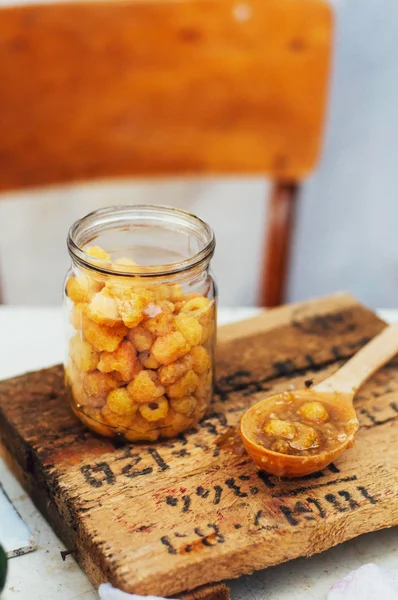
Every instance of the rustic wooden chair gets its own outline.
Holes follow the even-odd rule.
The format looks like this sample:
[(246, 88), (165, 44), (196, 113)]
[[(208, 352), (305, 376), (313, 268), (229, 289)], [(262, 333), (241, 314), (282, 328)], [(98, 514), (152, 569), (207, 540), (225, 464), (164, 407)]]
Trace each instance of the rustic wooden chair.
[(156, 175), (263, 174), (274, 181), (270, 200), (261, 303), (270, 307), (283, 301), (290, 238), (299, 183), (313, 168), (319, 154), (326, 99), (332, 36), (331, 8), (321, 0), (146, 0), (126, 2), (94, 2), (0, 7), (0, 191), (95, 178)]

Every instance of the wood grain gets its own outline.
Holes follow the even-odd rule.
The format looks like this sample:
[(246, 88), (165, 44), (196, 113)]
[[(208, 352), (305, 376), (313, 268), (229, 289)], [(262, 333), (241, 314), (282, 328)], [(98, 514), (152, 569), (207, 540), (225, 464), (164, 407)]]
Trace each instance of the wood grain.
[(218, 583), (216, 584), (212, 584), (198, 588), (192, 591), (183, 594), (178, 596), (183, 600), (230, 600), (230, 595), (228, 586), (224, 584)]
[(314, 302), (274, 310), (248, 322), (246, 336), (244, 323), (229, 326), (220, 332), (217, 385), (210, 411), (198, 429), (166, 444), (121, 445), (91, 434), (74, 418), (65, 402), (61, 366), (0, 382), (0, 428), (3, 446), (14, 461), (27, 490), (69, 548), (76, 548), (76, 558), (95, 586), (106, 579), (125, 591), (172, 596), (191, 589), (302, 556), (314, 554), (363, 533), (398, 524), (398, 363), (396, 359), (370, 379), (357, 396), (356, 406), (361, 426), (356, 445), (326, 470), (299, 480), (282, 480), (258, 471), (246, 455), (219, 448), (215, 442), (237, 422), (245, 409), (259, 399), (291, 387), (302, 387), (307, 379), (317, 383), (337, 370), (342, 363), (382, 329), (385, 323), (350, 297), (341, 295)]
[(300, 178), (311, 170), (319, 153), (332, 41), (332, 20), (330, 6), (322, 0), (151, 0), (123, 2), (88, 2), (0, 7), (0, 190), (110, 176), (133, 176), (212, 173), (262, 173), (281, 178)]

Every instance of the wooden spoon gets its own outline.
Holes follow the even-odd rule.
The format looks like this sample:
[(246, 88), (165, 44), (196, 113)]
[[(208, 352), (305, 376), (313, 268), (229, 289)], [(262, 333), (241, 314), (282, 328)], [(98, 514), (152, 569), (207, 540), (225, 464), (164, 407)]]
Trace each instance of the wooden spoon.
[[(365, 346), (340, 369), (333, 375), (311, 389), (304, 389), (282, 393), (260, 401), (247, 410), (240, 421), (240, 434), (247, 452), (260, 468), (274, 475), (289, 477), (299, 477), (307, 475), (324, 468), (336, 459), (345, 449), (352, 446), (355, 434), (359, 427), (353, 403), (354, 397), (361, 384), (398, 352), (398, 323), (386, 328)], [(329, 451), (322, 451), (318, 454), (304, 456), (278, 453), (266, 448), (257, 442), (265, 418), (269, 415), (272, 404), (287, 398), (301, 403), (304, 399), (310, 401), (318, 400), (327, 406), (332, 404), (338, 408), (339, 416), (347, 434), (346, 439)]]

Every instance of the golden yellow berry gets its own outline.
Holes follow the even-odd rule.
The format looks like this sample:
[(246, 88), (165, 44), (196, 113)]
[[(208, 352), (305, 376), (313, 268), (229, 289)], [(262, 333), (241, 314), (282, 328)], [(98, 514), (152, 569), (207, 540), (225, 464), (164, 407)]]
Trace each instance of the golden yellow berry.
[(112, 297), (115, 298), (123, 294), (127, 290), (131, 290), (134, 286), (133, 282), (133, 278), (129, 277), (126, 277), (119, 275), (116, 277), (108, 276), (105, 283), (105, 287), (109, 292)]
[(99, 397), (103, 398), (107, 396), (111, 390), (114, 390), (118, 385), (118, 383), (111, 375), (97, 371), (93, 371), (86, 374), (84, 378), (83, 383), (84, 389), (87, 394), (94, 397)]
[(78, 368), (83, 371), (87, 371), (94, 370), (97, 366), (99, 358), (99, 353), (95, 351), (90, 344), (82, 339), (80, 334), (76, 333), (70, 340), (69, 353), (70, 358), (73, 360)]
[(312, 427), (305, 425), (301, 423), (295, 423), (296, 430), (296, 434), (294, 438), (290, 443), (291, 447), (297, 450), (305, 450), (311, 448), (317, 448), (320, 442), (316, 430)]
[(197, 320), (193, 317), (189, 316), (189, 314), (181, 313), (175, 317), (175, 326), (176, 330), (180, 332), (184, 337), (190, 346), (195, 346), (200, 343), (202, 336), (202, 327)]
[(147, 369), (156, 369), (159, 367), (159, 363), (149, 351), (144, 351), (146, 352), (141, 352), (138, 357), (141, 364), (141, 365)]
[(175, 312), (175, 307), (174, 303), (169, 300), (160, 300), (156, 302), (156, 306), (160, 308), (163, 313), (167, 314), (171, 314)]
[(169, 406), (167, 399), (164, 397), (160, 397), (160, 398), (147, 404), (140, 405), (139, 410), (143, 418), (149, 421), (156, 421), (165, 418), (167, 414)]
[(212, 338), (215, 331), (215, 321), (211, 321), (207, 324), (203, 324), (202, 327), (202, 336), (200, 342), (201, 344), (205, 344)]
[(197, 388), (199, 384), (199, 377), (193, 370), (189, 370), (186, 374), (179, 379), (173, 384), (168, 387), (167, 391), (167, 395), (171, 398), (181, 398), (188, 395), (194, 393)]
[(156, 428), (156, 424), (150, 422), (143, 418), (141, 414), (139, 412), (133, 417), (131, 425), (123, 432), (124, 437), (129, 441), (156, 441), (159, 437), (161, 430)]
[(123, 340), (114, 352), (102, 352), (98, 366), (99, 371), (106, 373), (113, 371), (119, 372), (124, 381), (128, 381), (133, 377), (136, 360), (136, 351), (133, 345), (128, 340)]
[[(97, 399), (90, 396), (85, 391), (81, 380), (75, 379), (74, 381), (70, 380), (67, 380), (67, 386), (69, 386), (71, 391), (73, 400), (75, 405), (80, 408), (83, 407), (89, 407), (97, 404)], [(100, 400), (99, 403), (103, 405), (103, 400)]]
[(195, 410), (196, 405), (197, 401), (194, 396), (185, 396), (181, 398), (171, 398), (170, 403), (171, 407), (178, 413), (189, 416), (192, 416)]
[(105, 424), (103, 418), (101, 414), (98, 410), (92, 409), (85, 407), (83, 412), (72, 404), (72, 409), (74, 413), (88, 428), (97, 433), (104, 436), (111, 437), (114, 433), (113, 429)]
[(114, 325), (121, 322), (121, 317), (120, 317), (115, 299), (111, 297), (109, 289), (105, 288), (100, 292), (94, 295), (87, 307), (86, 312), (87, 316), (95, 322), (101, 325), (113, 326)]
[(72, 276), (67, 280), (66, 285), (66, 294), (73, 302), (78, 303), (86, 301), (88, 298), (88, 280), (83, 282), (78, 281), (76, 277)]
[(126, 333), (127, 333), (127, 327), (122, 324), (111, 327), (104, 325), (99, 325), (84, 315), (83, 314), (82, 328), (83, 334), (86, 340), (98, 351), (105, 351), (112, 352), (116, 349)]
[[(132, 370), (131, 373), (130, 381), (141, 371), (144, 369), (138, 359), (136, 361)], [(119, 372), (113, 370), (112, 374), (113, 378), (121, 384), (125, 384), (127, 382), (126, 381)]]
[(101, 420), (102, 420), (109, 424), (117, 430), (121, 430), (122, 434), (125, 427), (126, 428), (131, 427), (132, 423), (135, 418), (135, 412), (138, 407), (134, 406), (135, 410), (125, 413), (118, 413), (111, 410), (108, 404), (105, 404), (102, 409), (101, 414)]
[(268, 435), (276, 437), (282, 437), (288, 439), (292, 439), (295, 437), (296, 431), (294, 424), (289, 421), (286, 421), (278, 419), (272, 419), (264, 426), (263, 431)]
[(276, 440), (271, 446), (270, 449), (275, 452), (285, 454), (289, 454), (290, 452), (290, 448), (289, 444), (286, 440), (282, 439), (278, 439), (280, 440)]
[(199, 398), (203, 399), (207, 402), (209, 401), (211, 396), (212, 391), (213, 377), (212, 370), (211, 368), (199, 376), (199, 383), (195, 395)]
[(153, 291), (154, 291), (154, 298), (156, 301), (161, 300), (168, 300), (170, 296), (171, 291), (170, 290), (170, 286), (161, 284), (155, 287)]
[(160, 364), (169, 364), (173, 362), (187, 354), (190, 348), (181, 332), (172, 332), (156, 339), (152, 347), (151, 351), (153, 355)]
[(110, 290), (112, 296), (116, 299), (122, 300), (127, 303), (130, 301), (134, 304), (139, 298), (141, 301), (143, 306), (146, 308), (154, 301), (154, 293), (151, 289), (143, 288), (140, 282), (142, 278), (138, 276), (130, 277), (123, 277), (119, 276), (118, 279), (112, 278), (106, 283), (106, 287)]
[(168, 312), (161, 312), (155, 316), (147, 319), (145, 322), (145, 326), (152, 335), (159, 336), (163, 336), (173, 331), (174, 327), (174, 318), (172, 314)]
[(132, 374), (131, 380), (132, 379), (139, 373), (143, 370), (143, 368), (139, 360), (136, 360)]
[(194, 315), (202, 326), (202, 335), (201, 344), (205, 344), (208, 340), (214, 336), (215, 330), (215, 304), (213, 300), (209, 305), (193, 313)]
[(154, 301), (154, 291), (151, 289), (140, 287), (135, 287), (135, 290), (145, 305), (146, 307), (151, 303)]
[(80, 273), (76, 276), (73, 276), (68, 279), (65, 287), (67, 296), (75, 303), (85, 302), (90, 300), (95, 293), (99, 292), (102, 288), (103, 284), (89, 277), (85, 273)]
[(210, 306), (210, 300), (202, 295), (200, 295), (186, 301), (182, 307), (181, 310), (182, 313), (186, 313), (199, 311), (203, 311), (203, 309), (208, 309)]
[(327, 410), (321, 402), (315, 401), (303, 403), (297, 412), (301, 417), (309, 421), (317, 423), (321, 423), (325, 422), (329, 419), (329, 415)]
[(137, 374), (133, 380), (127, 387), (128, 390), (134, 401), (138, 403), (147, 403), (156, 400), (165, 393), (165, 388), (157, 381), (156, 372), (146, 370), (142, 370)]
[(174, 301), (175, 309), (176, 313), (179, 313), (184, 305), (185, 305), (187, 301), (195, 298), (202, 297), (202, 295), (198, 293), (191, 293), (186, 295), (182, 294), (182, 296)]
[(115, 295), (115, 289), (111, 287), (111, 292), (115, 299), (119, 313), (125, 325), (130, 328), (135, 327), (141, 322), (144, 316), (143, 312), (146, 305), (145, 299), (137, 292), (130, 288), (123, 288)]
[(202, 346), (199, 345), (192, 348), (190, 352), (193, 360), (193, 369), (197, 374), (201, 374), (208, 370), (211, 364), (210, 357), (208, 351)]
[(85, 313), (86, 305), (87, 304), (82, 303), (78, 303), (73, 305), (70, 316), (70, 321), (72, 325), (76, 330), (81, 331), (83, 326), (83, 318)]
[(166, 417), (162, 420), (161, 429), (159, 430), (161, 438), (168, 438), (173, 437), (188, 429), (192, 426), (193, 422), (192, 418), (177, 412), (170, 406)]
[(90, 256), (97, 259), (110, 262), (111, 258), (109, 254), (99, 246), (92, 246), (84, 248), (84, 252)]
[(189, 352), (187, 355), (180, 359), (168, 365), (162, 366), (158, 371), (158, 376), (160, 381), (163, 385), (168, 386), (175, 382), (179, 378), (183, 376), (187, 371), (193, 368), (194, 360)]
[(194, 422), (199, 422), (206, 412), (207, 411), (209, 398), (206, 399), (202, 398), (198, 398), (197, 401), (196, 407), (193, 415), (192, 418)]
[(214, 302), (203, 296), (196, 296), (183, 304), (180, 315), (187, 314), (196, 319), (202, 328), (201, 339), (197, 342), (204, 345), (213, 335), (215, 327), (214, 306)]
[(72, 360), (70, 356), (69, 355), (67, 364), (65, 367), (65, 374), (64, 372), (66, 386), (69, 383), (76, 381), (82, 381), (83, 374), (81, 370), (77, 367), (76, 363)]
[(132, 397), (129, 393), (126, 388), (119, 388), (110, 392), (107, 397), (107, 405), (112, 412), (119, 414), (131, 414), (137, 411), (137, 407), (134, 402)]
[(198, 319), (202, 326), (209, 325), (215, 321), (215, 305), (214, 300), (203, 308), (198, 310), (199, 311), (194, 312), (194, 316)]
[(134, 345), (138, 352), (142, 352), (150, 350), (154, 339), (152, 335), (144, 326), (138, 326), (133, 328), (128, 331), (127, 336), (128, 340)]
[(180, 301), (184, 299), (184, 294), (182, 289), (180, 285), (178, 284), (174, 284), (169, 286), (169, 297), (168, 295), (169, 300), (170, 300), (175, 303)]

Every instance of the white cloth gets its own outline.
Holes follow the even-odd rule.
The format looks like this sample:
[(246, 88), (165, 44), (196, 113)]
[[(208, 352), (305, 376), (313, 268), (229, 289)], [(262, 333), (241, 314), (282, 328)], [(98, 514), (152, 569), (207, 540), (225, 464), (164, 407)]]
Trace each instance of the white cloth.
[(98, 590), (100, 600), (166, 600), (155, 596), (141, 596), (133, 594), (129, 594), (121, 591), (113, 587), (111, 584), (107, 583), (108, 584), (101, 584)]
[(381, 600), (398, 600), (398, 570), (390, 570), (380, 569), (376, 564), (368, 563), (353, 571), (333, 585), (327, 596), (327, 600), (375, 600), (377, 597)]

